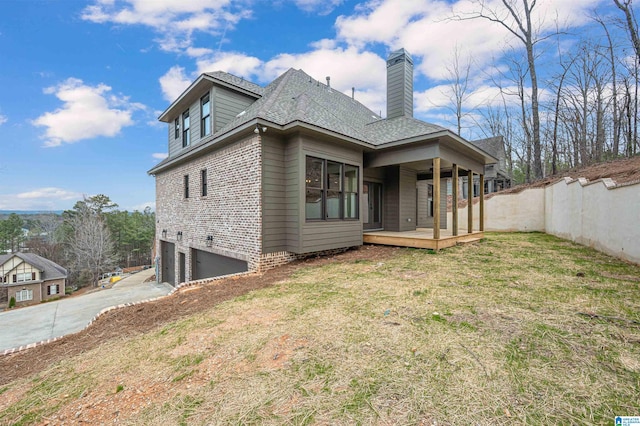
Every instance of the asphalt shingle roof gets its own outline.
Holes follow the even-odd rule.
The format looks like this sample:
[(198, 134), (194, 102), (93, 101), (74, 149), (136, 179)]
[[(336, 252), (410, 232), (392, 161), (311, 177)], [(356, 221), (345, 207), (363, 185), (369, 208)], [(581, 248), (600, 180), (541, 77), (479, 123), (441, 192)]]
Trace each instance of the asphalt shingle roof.
[(498, 159), (505, 156), (504, 155), (503, 136), (496, 136), (494, 137), (470, 141), (474, 145), (489, 154)]
[[(260, 97), (214, 134), (193, 145), (180, 154), (182, 158), (239, 127), (258, 119), (284, 126), (294, 123), (302, 123), (313, 126), (374, 146), (416, 137), (426, 137), (448, 129), (410, 117), (401, 117), (390, 119), (384, 119), (355, 99), (316, 80), (301, 70), (289, 69), (264, 88), (233, 75), (219, 71), (205, 74), (211, 77), (250, 91)], [(174, 161), (175, 157), (168, 157), (154, 167), (153, 171), (161, 168), (166, 164)]]
[(226, 83), (237, 87), (253, 93), (259, 96), (263, 96), (264, 88), (250, 81), (248, 81), (243, 78), (225, 72), (219, 71), (215, 71), (217, 72), (205, 73), (204, 74), (214, 79), (217, 79)]
[(250, 106), (243, 115), (233, 120), (219, 131), (223, 133), (257, 118), (267, 120), (280, 125), (286, 125), (296, 121), (312, 125), (374, 145), (380, 145), (391, 141), (432, 134), (446, 129), (439, 126), (423, 122), (414, 118), (402, 117), (389, 120), (383, 119), (377, 114), (356, 100), (315, 80), (301, 70), (290, 69), (266, 87), (262, 97)]
[(67, 271), (61, 266), (45, 258), (33, 253), (26, 253), (18, 252), (16, 253), (0, 255), (0, 265), (2, 265), (10, 259), (15, 256), (44, 272), (43, 279), (49, 280), (67, 277)]

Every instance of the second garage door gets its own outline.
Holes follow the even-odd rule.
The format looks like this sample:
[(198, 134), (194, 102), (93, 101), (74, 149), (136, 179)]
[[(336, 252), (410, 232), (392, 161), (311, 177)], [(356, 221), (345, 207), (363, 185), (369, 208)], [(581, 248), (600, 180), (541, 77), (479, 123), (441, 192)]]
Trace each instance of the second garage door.
[(220, 255), (213, 253), (192, 249), (192, 280), (195, 280), (248, 271), (248, 265), (246, 261)]

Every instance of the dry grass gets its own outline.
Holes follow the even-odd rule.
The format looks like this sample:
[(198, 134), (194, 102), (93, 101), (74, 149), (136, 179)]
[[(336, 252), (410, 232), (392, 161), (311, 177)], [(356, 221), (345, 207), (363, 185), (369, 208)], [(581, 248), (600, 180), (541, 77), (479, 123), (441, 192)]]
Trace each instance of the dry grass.
[(586, 248), (542, 234), (489, 234), (485, 242), (434, 253), (424, 250), (396, 249), (393, 256), (382, 260), (337, 261), (323, 266), (304, 267), (277, 285), (222, 304), (208, 312), (166, 325), (151, 333), (110, 342), (26, 380), (15, 381), (0, 389), (0, 424), (73, 423), (82, 420), (90, 424), (113, 423), (136, 425), (211, 424), (470, 424), (612, 424), (615, 415), (637, 415), (640, 411), (640, 269)]

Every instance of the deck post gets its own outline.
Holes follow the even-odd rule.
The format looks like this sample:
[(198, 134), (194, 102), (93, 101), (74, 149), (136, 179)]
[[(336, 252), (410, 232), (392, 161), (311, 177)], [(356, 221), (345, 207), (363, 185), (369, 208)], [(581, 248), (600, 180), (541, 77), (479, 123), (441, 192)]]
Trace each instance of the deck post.
[(479, 177), (479, 187), (480, 191), (479, 198), (480, 196), (479, 205), (479, 231), (482, 232), (484, 231), (484, 178), (484, 174), (480, 174)]
[(473, 233), (473, 172), (470, 168), (468, 171), (467, 188), (468, 201), (467, 205), (468, 211), (468, 233)]
[(441, 193), (440, 176), (440, 157), (433, 158), (433, 238), (437, 240), (440, 238), (440, 197)]
[(458, 233), (458, 165), (453, 163), (452, 170), (452, 235), (457, 237)]

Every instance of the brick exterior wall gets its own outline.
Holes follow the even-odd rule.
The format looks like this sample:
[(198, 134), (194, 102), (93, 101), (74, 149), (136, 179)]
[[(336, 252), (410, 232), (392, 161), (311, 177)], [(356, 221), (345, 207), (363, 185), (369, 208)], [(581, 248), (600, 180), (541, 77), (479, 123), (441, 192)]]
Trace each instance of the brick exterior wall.
[(8, 300), (16, 296), (16, 292), (23, 290), (23, 289), (32, 290), (32, 300), (26, 301), (16, 301), (16, 306), (26, 306), (35, 304), (40, 303), (41, 299), (41, 283), (31, 283), (33, 284), (26, 283), (22, 283), (22, 285), (13, 285), (8, 287)]
[[(181, 285), (179, 253), (185, 254), (185, 282), (192, 282), (192, 250), (200, 250), (246, 261), (250, 272), (262, 272), (298, 259), (314, 256), (335, 254), (349, 249), (344, 248), (300, 255), (285, 251), (262, 254), (262, 149), (260, 135), (253, 135), (223, 148), (200, 156), (156, 175), (156, 252), (161, 254), (161, 240), (175, 244), (175, 268), (174, 273), (176, 286)], [(207, 169), (207, 196), (202, 197), (201, 174), (202, 169)], [(189, 199), (184, 197), (184, 175), (189, 175)], [(213, 244), (207, 248), (207, 239), (209, 235), (213, 236)], [(182, 238), (178, 240), (177, 232), (182, 232)], [(167, 230), (166, 237), (162, 236), (163, 230)]]
[[(65, 295), (65, 279), (58, 279), (54, 280), (45, 281), (41, 284), (42, 294), (42, 300), (46, 300), (54, 298), (58, 298)], [(58, 285), (58, 293), (53, 295), (47, 295), (47, 287), (52, 285)]]
[[(261, 185), (262, 165), (260, 136), (253, 133), (250, 137), (218, 150), (198, 157), (156, 175), (156, 230), (157, 252), (161, 253), (159, 244), (162, 239), (174, 243), (176, 248), (175, 259), (175, 269), (176, 285), (179, 280), (179, 253), (185, 253), (186, 266), (185, 277), (186, 281), (191, 281), (191, 249), (202, 250), (246, 261), (250, 272), (259, 269), (261, 254)], [(207, 170), (207, 196), (201, 196), (201, 172), (203, 168)], [(189, 175), (189, 199), (184, 198), (184, 175)], [(213, 247), (207, 247), (207, 235), (213, 236)], [(161, 232), (167, 229), (167, 236), (163, 239)], [(176, 234), (182, 231), (182, 237), (179, 242)]]
[[(15, 293), (24, 289), (32, 289), (33, 299), (29, 301), (20, 302), (16, 301), (16, 306), (25, 306), (39, 303), (46, 300), (60, 297), (65, 295), (65, 279), (61, 278), (61, 279), (48, 280), (38, 283), (31, 283), (27, 282), (16, 285), (11, 285), (4, 288), (7, 293), (6, 303), (17, 294)], [(52, 295), (47, 295), (47, 287), (54, 284), (59, 285), (58, 294)]]

